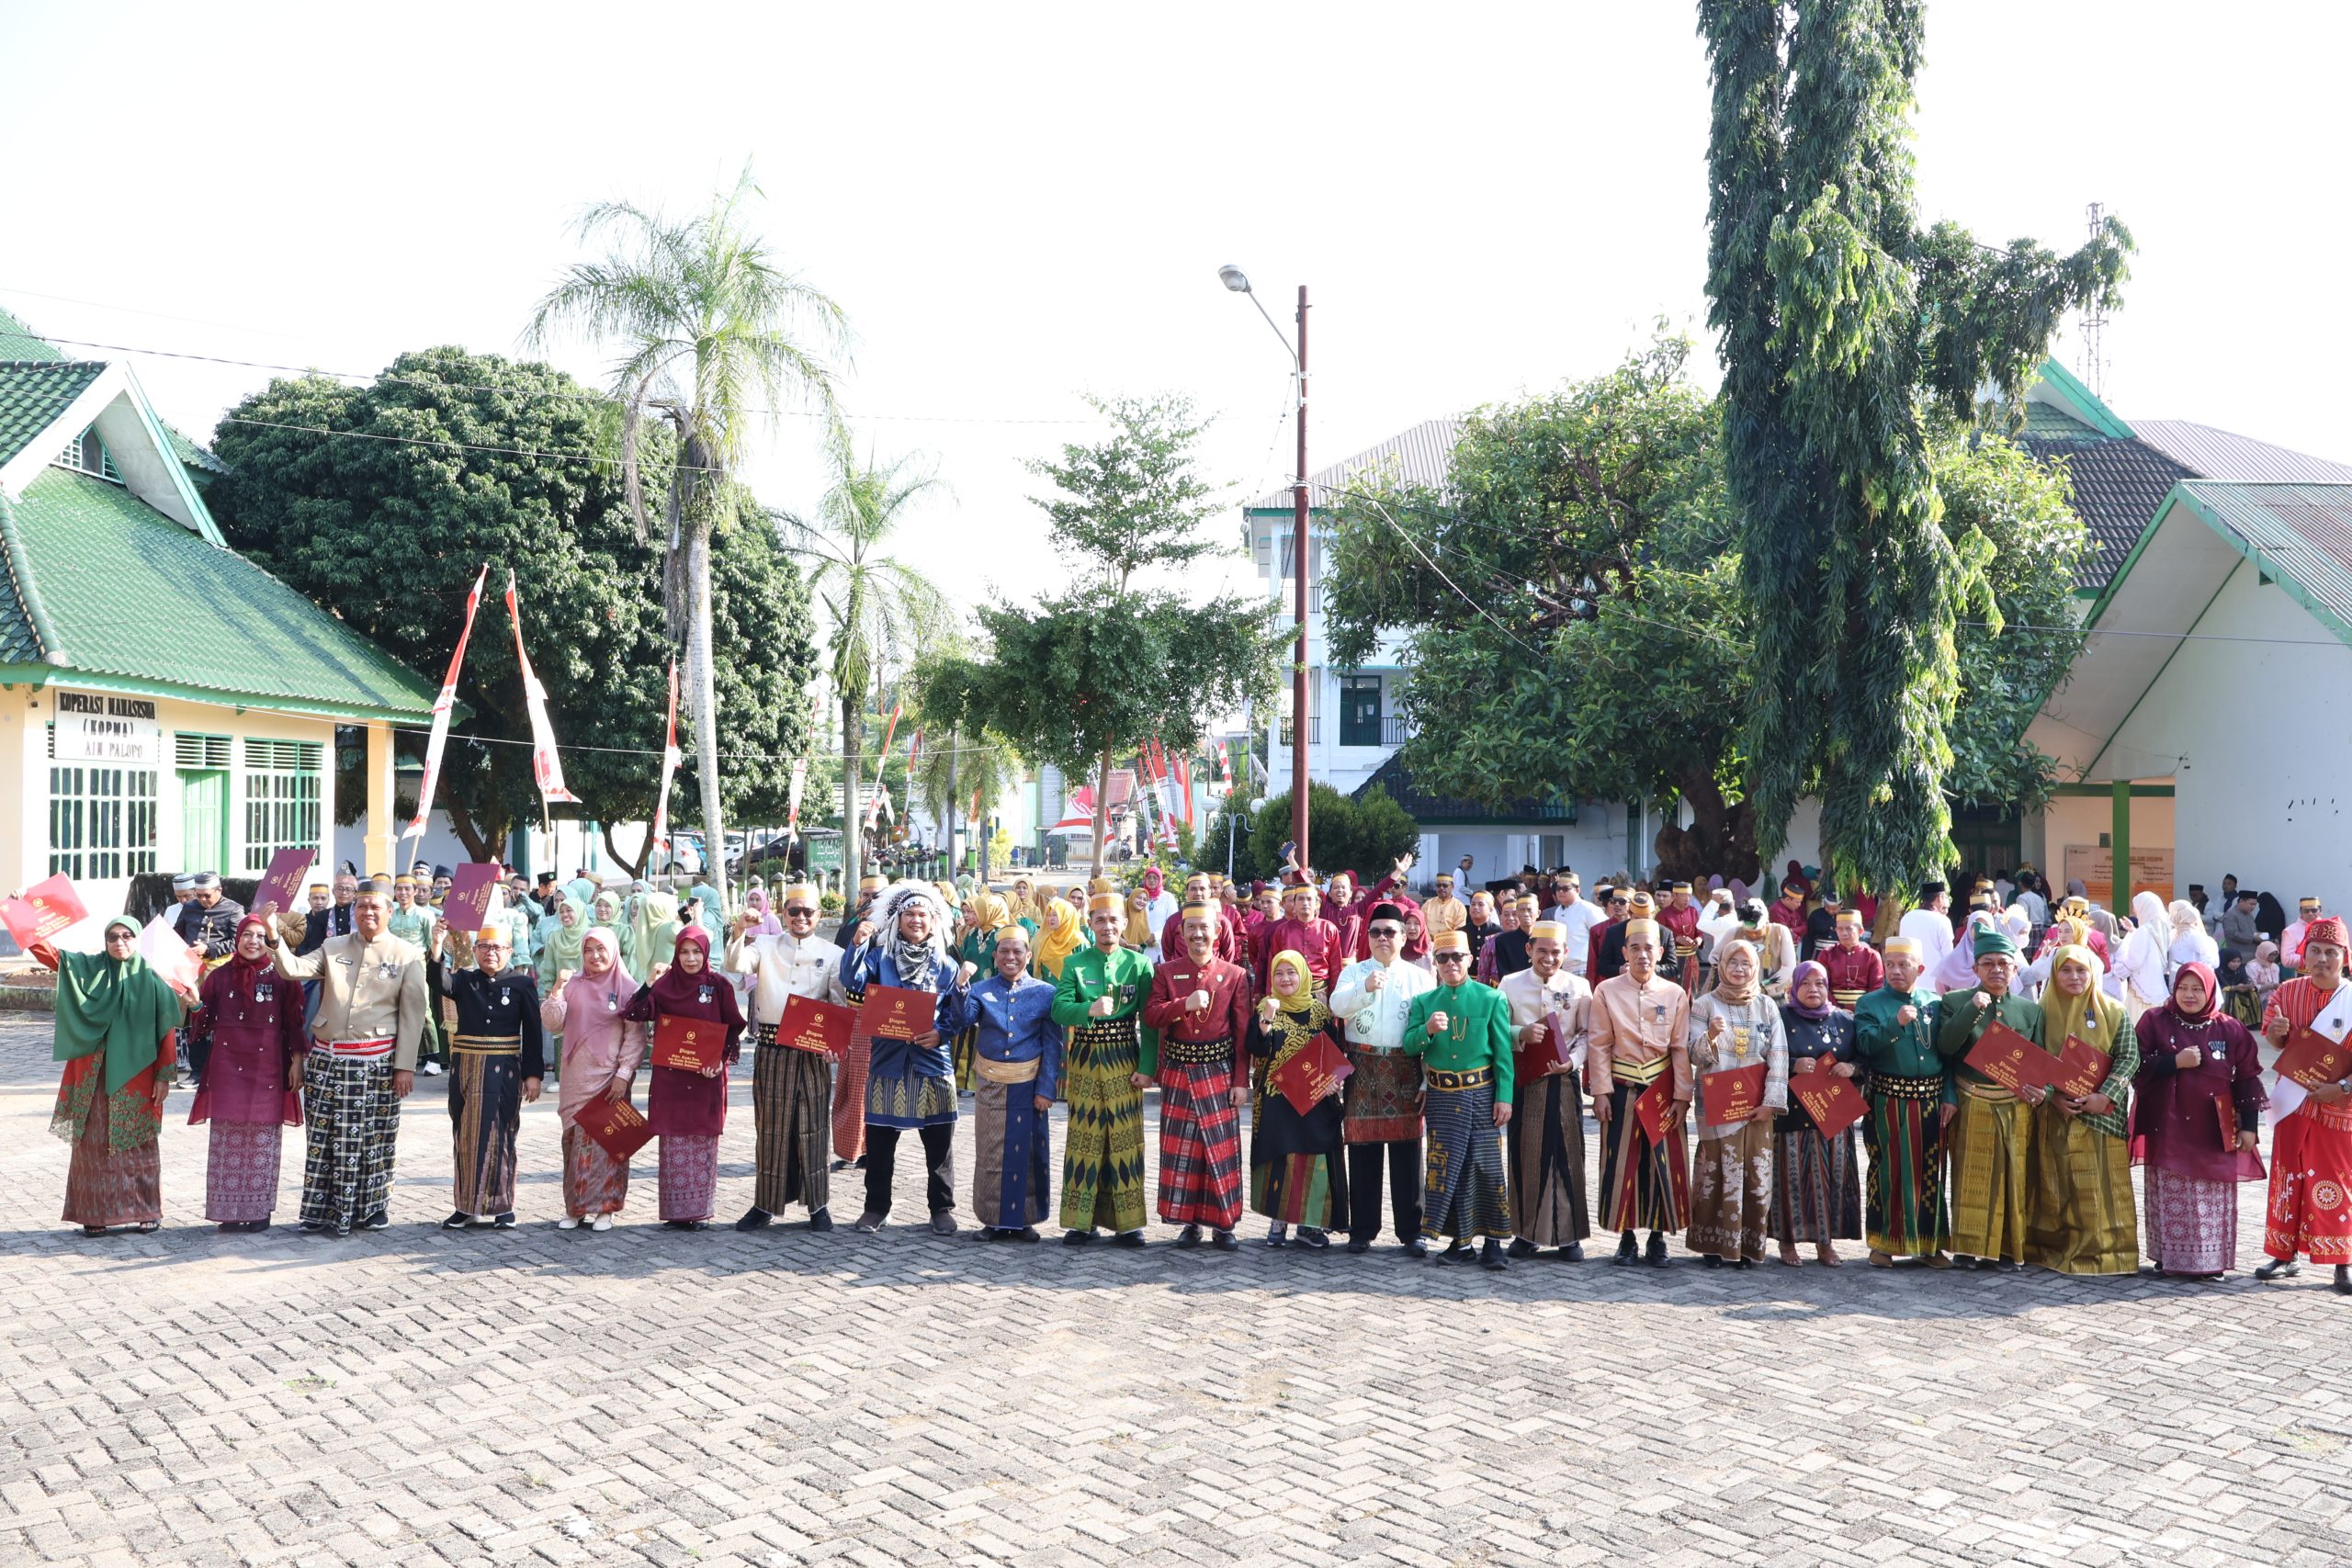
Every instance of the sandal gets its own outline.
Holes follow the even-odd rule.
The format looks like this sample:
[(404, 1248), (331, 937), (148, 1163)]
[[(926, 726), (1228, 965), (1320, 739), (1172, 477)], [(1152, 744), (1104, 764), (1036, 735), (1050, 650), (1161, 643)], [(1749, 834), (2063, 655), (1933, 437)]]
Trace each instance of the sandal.
[(1794, 1268), (1801, 1267), (1804, 1261), (1797, 1252), (1793, 1243), (1781, 1245), (1779, 1254), (1779, 1261), (1784, 1266)]

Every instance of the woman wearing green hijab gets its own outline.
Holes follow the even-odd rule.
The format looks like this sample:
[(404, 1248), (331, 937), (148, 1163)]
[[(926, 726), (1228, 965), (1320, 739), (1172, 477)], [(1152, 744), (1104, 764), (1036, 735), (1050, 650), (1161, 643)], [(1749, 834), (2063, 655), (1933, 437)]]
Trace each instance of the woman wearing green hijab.
[(649, 890), (638, 895), (626, 951), (626, 967), (640, 985), (650, 984), (655, 964), (667, 964), (674, 947), (679, 926), (677, 899), (669, 893)]
[(617, 962), (625, 971), (630, 969), (629, 958), (633, 948), (633, 933), (623, 912), (624, 904), (623, 894), (619, 889), (608, 887), (597, 894), (593, 901), (593, 926), (609, 927), (616, 938)]
[(699, 883), (691, 887), (691, 896), (697, 901), (696, 922), (712, 939), (714, 947), (722, 949), (726, 937), (723, 901), (718, 888), (706, 883)]
[(140, 926), (119, 916), (106, 926), (104, 953), (62, 953), (42, 943), (33, 947), (33, 957), (58, 972), (53, 1060), (66, 1063), (51, 1122), (51, 1133), (73, 1145), (62, 1218), (93, 1237), (126, 1224), (144, 1233), (158, 1229), (161, 1219), (159, 1132), (162, 1108), (174, 1077), (175, 1036), (181, 1021), (181, 1000), (167, 982), (138, 955)]
[(541, 996), (552, 995), (559, 983), (558, 977), (568, 972), (577, 974), (582, 967), (582, 939), (591, 923), (591, 903), (575, 893), (576, 882), (560, 894), (557, 911), (539, 921), (537, 975)]

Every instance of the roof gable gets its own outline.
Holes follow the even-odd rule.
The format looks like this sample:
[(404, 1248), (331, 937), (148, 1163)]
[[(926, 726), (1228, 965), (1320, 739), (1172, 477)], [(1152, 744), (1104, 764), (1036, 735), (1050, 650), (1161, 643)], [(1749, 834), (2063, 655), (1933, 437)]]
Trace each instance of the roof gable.
[[(1399, 479), (1409, 484), (1442, 489), (1450, 479), (1453, 456), (1463, 424), (1459, 419), (1445, 418), (1427, 420), (1397, 434), (1309, 475), (1310, 506), (1320, 508), (1329, 503), (1329, 493), (1368, 471), (1394, 467)], [(1250, 502), (1244, 510), (1291, 513), (1295, 507), (1294, 491), (1287, 487)]]
[(37, 450), (44, 464), (79, 432), (78, 427), (56, 442), (44, 444), (43, 437), (107, 370), (103, 363), (48, 359), (0, 360), (0, 472), (28, 450)]
[(216, 547), (226, 545), (199, 497), (188, 469), (128, 367), (93, 362), (18, 361), (0, 364), (0, 400), (15, 392), (25, 411), (9, 443), (0, 443), (0, 496), (21, 497), (34, 479), (51, 465), (59, 453), (88, 429), (96, 428), (125, 486), (139, 499)]

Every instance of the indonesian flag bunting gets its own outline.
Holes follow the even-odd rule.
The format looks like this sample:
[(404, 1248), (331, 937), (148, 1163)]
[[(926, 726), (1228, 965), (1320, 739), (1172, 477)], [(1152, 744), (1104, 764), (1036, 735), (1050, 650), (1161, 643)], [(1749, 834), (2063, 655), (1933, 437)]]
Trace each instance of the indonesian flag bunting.
[(535, 784), (546, 801), (579, 804), (579, 800), (565, 785), (560, 761), (545, 705), (546, 692), (533, 671), (524, 648), (514, 575), (511, 570), (505, 599), (515, 635), (518, 666), (523, 679), (533, 740), (533, 766)]
[(788, 790), (788, 813), (786, 829), (787, 844), (797, 840), (797, 819), (802, 798), (808, 769), (808, 758), (795, 759), (790, 772)]
[(1174, 772), (1179, 808), (1184, 825), (1189, 828), (1195, 825), (1189, 756), (1180, 756), (1175, 761)]
[(401, 833), (400, 838), (421, 837), (425, 830), (453, 713), (455, 692), (480, 600), (486, 581), (487, 566), (485, 562), (468, 594), (464, 623), (444, 681), (434, 705), (431, 728), (415, 815)]
[(864, 813), (864, 824), (869, 829), (873, 829), (880, 812), (887, 804), (887, 794), (883, 783), (883, 774), (887, 770), (887, 761), (895, 734), (895, 728), (902, 713), (902, 705), (895, 705), (887, 725), (885, 737), (877, 754), (876, 776)]
[(1233, 776), (1228, 746), (1220, 740), (1216, 749), (1216, 759), (1219, 768), (1222, 788), (1229, 795), (1233, 787)]
[(1053, 829), (1091, 828), (1094, 811), (1094, 794), (1091, 784), (1080, 784), (1069, 792), (1066, 803), (1066, 814), (1052, 825)]
[(683, 764), (682, 752), (676, 742), (676, 716), (678, 692), (676, 663), (674, 658), (670, 661), (668, 675), (668, 706), (662, 766), (651, 837), (652, 849), (666, 852), (671, 848), (667, 822), (667, 805), (673, 772)]

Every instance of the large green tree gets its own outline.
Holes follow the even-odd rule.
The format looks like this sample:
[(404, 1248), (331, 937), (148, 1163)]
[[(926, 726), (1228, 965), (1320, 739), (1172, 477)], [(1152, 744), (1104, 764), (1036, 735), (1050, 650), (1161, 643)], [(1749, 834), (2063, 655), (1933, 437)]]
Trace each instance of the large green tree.
[[(1398, 858), (1416, 852), (1421, 832), (1412, 818), (1378, 785), (1367, 790), (1362, 799), (1340, 794), (1329, 784), (1313, 783), (1308, 793), (1309, 816), (1316, 828), (1313, 852), (1317, 866), (1329, 872), (1353, 867), (1368, 885), (1386, 873)], [(1277, 879), (1283, 870), (1283, 844), (1290, 838), (1293, 819), (1288, 791), (1255, 804), (1237, 795), (1228, 798), (1193, 840), (1193, 864), (1222, 870), (1230, 842), (1234, 877), (1243, 881)]]
[(1966, 420), (1987, 388), (2014, 402), (2069, 308), (2119, 304), (2130, 235), (2114, 221), (2065, 258), (2025, 240), (1996, 252), (1949, 223), (1923, 234), (1917, 223), (1908, 136), (1924, 28), (1917, 0), (1701, 0), (1697, 15), (1712, 65), (1710, 321), (1721, 334), (1726, 478), (1738, 517), (1743, 592), (1755, 625), (1757, 687), (1745, 743), (1761, 849), (1775, 852), (1797, 800), (1819, 793), (1825, 857), (1841, 879), (1888, 889), (1935, 873), (1948, 847), (1947, 790), (1961, 670), (1956, 631), (1985, 564), (1954, 552), (1928, 453), (1933, 423)]
[(542, 345), (562, 326), (575, 326), (619, 352), (611, 390), (619, 406), (620, 464), (631, 507), (642, 523), (640, 442), (649, 418), (667, 424), (676, 438), (675, 458), (668, 466), (662, 584), (668, 637), (684, 649), (686, 697), (695, 736), (703, 822), (715, 859), (725, 843), (713, 552), (728, 542), (766, 531), (734, 527), (744, 496), (731, 479), (760, 424), (773, 428), (788, 400), (798, 397), (834, 408), (827, 355), (845, 350), (845, 321), (836, 302), (787, 269), (752, 227), (750, 205), (759, 193), (747, 166), (733, 187), (717, 193), (703, 212), (681, 220), (621, 201), (592, 207), (577, 226), (582, 240), (610, 235), (614, 245), (601, 260), (575, 264), (538, 304), (525, 336)]
[[(230, 542), (431, 680), (444, 671), (463, 620), (465, 593), (484, 562), (492, 570), (458, 693), (472, 713), (454, 727), (436, 799), (471, 854), (493, 859), (515, 823), (538, 816), (523, 694), (501, 595), (508, 569), (515, 573), (526, 641), (583, 815), (606, 823), (650, 818), (657, 784), (669, 653), (662, 610), (662, 552), (633, 525), (616, 469), (600, 455), (611, 406), (602, 395), (546, 367), (443, 347), (405, 355), (366, 388), (318, 377), (279, 379), (231, 410), (212, 441), (230, 467), (207, 497)], [(729, 538), (713, 585), (713, 621), (729, 645), (745, 650), (718, 674), (729, 716), (729, 807), (762, 811), (782, 797), (789, 762), (808, 742), (805, 688), (815, 661), (807, 597), (795, 568), (758, 526)], [(666, 433), (656, 433), (642, 456), (658, 475), (673, 449)], [(614, 843), (606, 843), (624, 863), (642, 864), (643, 846)]]
[(1109, 773), (1114, 761), (1156, 738), (1171, 754), (1198, 746), (1211, 719), (1272, 695), (1280, 642), (1271, 629), (1275, 606), (1252, 593), (1227, 594), (1200, 602), (1176, 583), (1182, 568), (1224, 547), (1206, 532), (1214, 491), (1198, 473), (1194, 448), (1203, 427), (1181, 397), (1097, 401), (1112, 430), (1100, 443), (1066, 445), (1059, 458), (1031, 465), (1056, 491), (1038, 502), (1054, 524), (1056, 544), (1074, 568), (1071, 586), (1031, 606), (997, 605), (978, 612), (989, 653), (941, 659), (923, 673), (922, 706), (953, 725), (1002, 735), (1026, 758), (1055, 763), (1071, 777), (1095, 776), (1094, 856), (1098, 873), (1105, 852)]

